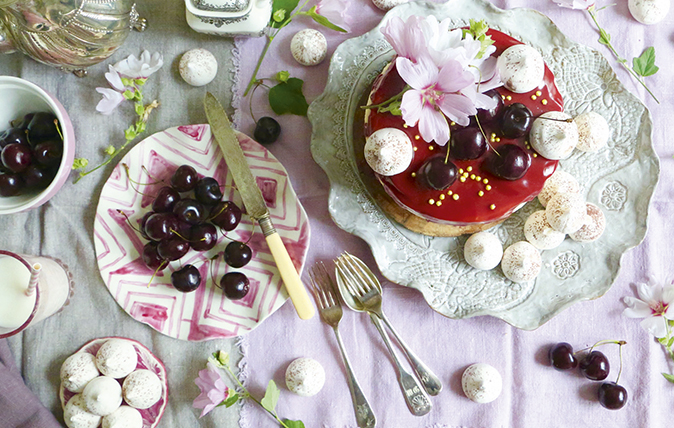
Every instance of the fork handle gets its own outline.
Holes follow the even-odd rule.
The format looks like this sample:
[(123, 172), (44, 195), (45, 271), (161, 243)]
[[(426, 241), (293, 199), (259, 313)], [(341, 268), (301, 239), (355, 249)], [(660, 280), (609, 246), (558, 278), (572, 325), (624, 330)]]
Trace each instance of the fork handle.
[(384, 328), (381, 320), (377, 315), (370, 313), (371, 319), (382, 337), (387, 348), (394, 361), (397, 370), (398, 382), (403, 393), (404, 398), (410, 412), (416, 416), (422, 416), (430, 412), (432, 405), (429, 398), (424, 389), (419, 383), (417, 379), (401, 366), (399, 359), (394, 350), (390, 339)]
[(385, 324), (391, 332), (400, 346), (411, 365), (421, 382), (425, 390), (431, 395), (435, 396), (441, 391), (442, 385), (439, 379), (416, 355), (407, 345), (398, 334), (387, 318), (383, 313), (379, 313), (378, 316)]
[(337, 327), (333, 327), (342, 357), (347, 373), (347, 379), (352, 399), (357, 424), (359, 428), (374, 428), (376, 425), (376, 418), (367, 399), (363, 393), (352, 370), (341, 336)]

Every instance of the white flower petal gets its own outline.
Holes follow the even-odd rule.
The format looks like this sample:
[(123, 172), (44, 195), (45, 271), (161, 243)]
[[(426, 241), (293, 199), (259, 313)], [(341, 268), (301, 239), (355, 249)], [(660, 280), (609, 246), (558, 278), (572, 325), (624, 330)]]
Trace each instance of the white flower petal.
[(96, 88), (96, 91), (103, 95), (103, 99), (97, 104), (96, 109), (99, 112), (105, 115), (111, 114), (114, 110), (120, 103), (124, 101), (124, 98), (122, 94), (112, 89), (108, 88)]
[(438, 75), (438, 68), (428, 60), (424, 58), (420, 58), (416, 64), (406, 58), (399, 57), (396, 61), (396, 65), (398, 72), (405, 82), (413, 88), (419, 90), (425, 89), (437, 81)]
[(661, 287), (655, 285), (651, 285), (643, 283), (637, 283), (637, 291), (640, 299), (649, 304), (654, 306), (661, 301), (662, 294)]
[(666, 321), (664, 317), (660, 316), (653, 316), (645, 319), (640, 323), (641, 326), (657, 338), (661, 338), (667, 335)]
[(628, 307), (623, 311), (623, 315), (632, 318), (642, 318), (647, 317), (652, 315), (652, 311), (649, 305), (641, 300), (631, 297), (624, 297), (623, 301)]
[(117, 91), (122, 92), (126, 89), (116, 69), (111, 65), (109, 65), (109, 72), (105, 73), (104, 75), (111, 87)]
[(407, 90), (402, 98), (401, 107), (402, 115), (403, 119), (408, 126), (416, 126), (420, 118), (423, 106), (423, 95), (420, 91), (412, 90)]

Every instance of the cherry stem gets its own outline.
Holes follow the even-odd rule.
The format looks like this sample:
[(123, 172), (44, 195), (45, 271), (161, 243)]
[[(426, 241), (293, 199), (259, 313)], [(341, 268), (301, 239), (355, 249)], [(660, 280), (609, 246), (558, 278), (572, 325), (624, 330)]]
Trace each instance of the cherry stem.
[(618, 384), (622, 372), (623, 366), (622, 346), (627, 343), (625, 341), (621, 341), (617, 344), (619, 344), (619, 357), (620, 365), (619, 370), (615, 383)]
[(596, 343), (590, 347), (587, 347), (574, 352), (574, 355), (589, 349), (589, 352), (593, 352), (592, 351), (595, 347), (603, 345), (612, 343), (621, 346), (626, 344), (627, 342), (623, 340), (601, 340)]
[[(170, 229), (170, 233), (171, 232), (180, 238), (188, 242), (196, 242), (191, 240), (183, 236), (177, 231), (173, 229)], [(203, 238), (198, 241), (203, 241), (206, 239), (204, 238)]]
[(139, 233), (141, 233), (140, 229), (139, 229), (132, 224), (129, 217), (128, 216), (125, 212), (119, 209), (117, 209), (117, 212), (123, 216), (127, 222), (130, 227), (135, 231)]
[(54, 119), (54, 122), (57, 132), (59, 135), (62, 141), (64, 140), (64, 137), (60, 128), (58, 119)]
[(563, 119), (552, 118), (548, 117), (540, 116), (536, 119), (540, 119), (554, 121), (560, 122), (571, 123), (573, 122), (573, 118)]
[(148, 177), (156, 181), (150, 183), (146, 183), (146, 185), (161, 183), (166, 183), (164, 182), (166, 181), (155, 178), (143, 164), (142, 168), (143, 172), (145, 172)]
[(157, 275), (159, 271), (164, 269), (168, 264), (166, 260), (165, 260), (161, 262), (161, 263), (158, 267), (154, 272), (147, 285), (147, 288), (149, 288), (156, 275)]

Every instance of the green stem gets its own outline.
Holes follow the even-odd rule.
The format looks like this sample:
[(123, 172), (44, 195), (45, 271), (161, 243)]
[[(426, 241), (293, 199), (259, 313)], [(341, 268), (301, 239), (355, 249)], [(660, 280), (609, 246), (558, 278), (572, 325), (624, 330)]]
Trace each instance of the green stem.
[(373, 109), (383, 107), (401, 99), (405, 92), (410, 89), (410, 85), (406, 85), (402, 91), (390, 98), (378, 104), (371, 105), (361, 106), (362, 109)]
[(274, 38), (275, 34), (273, 35), (267, 35), (267, 40), (252, 75), (250, 80), (244, 92), (243, 97), (247, 96), (248, 93), (252, 87), (257, 81), (257, 74), (260, 68), (264, 58)]
[[(657, 103), (660, 104), (659, 100), (657, 98), (654, 94), (648, 87), (643, 80), (632, 68), (627, 65), (627, 60), (621, 57), (617, 52), (608, 39), (604, 39), (606, 45), (611, 51), (618, 61), (632, 76), (637, 82), (641, 84)], [(596, 17), (596, 13), (592, 10), (588, 9), (587, 11), (591, 17), (599, 31), (607, 34), (605, 30), (600, 26)]]

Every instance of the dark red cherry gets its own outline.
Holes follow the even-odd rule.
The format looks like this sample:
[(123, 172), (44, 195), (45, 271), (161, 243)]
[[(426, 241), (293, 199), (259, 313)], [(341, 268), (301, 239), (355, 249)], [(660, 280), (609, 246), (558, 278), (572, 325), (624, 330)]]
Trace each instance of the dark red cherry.
[(207, 251), (211, 249), (216, 245), (218, 237), (217, 230), (215, 226), (209, 223), (203, 223), (192, 226), (190, 230), (190, 243), (192, 248), (198, 251)]
[(451, 161), (446, 161), (445, 156), (443, 155), (437, 155), (427, 159), (417, 172), (417, 180), (423, 187), (439, 190), (443, 190), (449, 187), (455, 182), (458, 173), (457, 168)]
[(28, 113), (21, 118), (14, 121), (12, 121), (12, 127), (20, 129), (25, 131), (30, 123), (35, 114), (36, 113)]
[(148, 219), (155, 212), (149, 211), (148, 210), (141, 218), (139, 222), (139, 231), (142, 237), (148, 240), (150, 240), (150, 239), (145, 232), (145, 225)]
[(6, 168), (13, 172), (18, 173), (22, 172), (27, 169), (30, 164), (32, 163), (33, 157), (29, 146), (23, 144), (14, 143), (6, 145), (3, 149), (0, 156), (3, 164)]
[(54, 177), (53, 172), (41, 166), (35, 164), (31, 164), (22, 174), (25, 184), (27, 188), (40, 189), (44, 189), (50, 184)]
[(270, 117), (266, 116), (262, 117), (257, 121), (253, 136), (256, 141), (262, 144), (270, 144), (276, 141), (280, 135), (281, 131), (281, 127), (277, 121)]
[(179, 220), (192, 224), (197, 224), (203, 222), (206, 217), (206, 209), (201, 203), (193, 199), (182, 199), (175, 204), (173, 208), (173, 212)]
[(455, 159), (462, 160), (476, 159), (484, 154), (488, 147), (487, 142), (479, 128), (475, 127), (465, 127), (452, 132), (450, 140), (450, 156)]
[(533, 123), (533, 116), (531, 112), (524, 104), (518, 103), (513, 103), (503, 108), (499, 123), (500, 130), (503, 136), (507, 138), (517, 138), (522, 137), (528, 134)]
[(484, 168), (495, 176), (508, 180), (516, 180), (521, 178), (525, 175), (531, 164), (531, 158), (527, 152), (519, 146), (514, 144), (503, 144), (490, 152), (484, 162)]
[(249, 290), (249, 280), (246, 275), (240, 272), (229, 272), (222, 277), (220, 281), (219, 286), (223, 291), (226, 297), (232, 300), (236, 300), (241, 299), (246, 296)]
[(579, 367), (580, 370), (586, 378), (593, 380), (604, 380), (609, 375), (610, 369), (608, 358), (600, 351), (592, 351), (579, 361)]
[(0, 149), (9, 144), (15, 143), (19, 144), (23, 144), (27, 145), (28, 143), (26, 131), (17, 127), (11, 128), (3, 132), (3, 133), (0, 137)]
[(499, 92), (494, 89), (486, 92), (483, 94), (490, 97), (496, 104), (494, 108), (490, 109), (478, 109), (477, 117), (482, 125), (490, 122), (494, 120), (498, 117), (502, 110), (504, 105), (503, 100)]
[(578, 366), (578, 362), (573, 353), (573, 347), (569, 343), (561, 342), (552, 346), (549, 351), (549, 359), (552, 366), (558, 370), (567, 370), (572, 369)]
[(144, 226), (145, 233), (150, 240), (159, 241), (169, 238), (173, 235), (173, 231), (177, 230), (178, 225), (178, 221), (175, 215), (171, 213), (154, 213), (149, 216), (145, 223), (145, 228)]
[(197, 171), (192, 166), (188, 165), (180, 165), (171, 177), (170, 182), (173, 187), (180, 192), (186, 192), (190, 191), (194, 189), (199, 179)]
[(184, 266), (180, 269), (175, 271), (171, 274), (171, 283), (178, 291), (185, 292), (191, 292), (196, 290), (201, 283), (201, 275), (199, 271), (195, 266), (189, 264)]
[(622, 408), (626, 404), (628, 397), (627, 390), (622, 386), (614, 382), (605, 382), (599, 387), (598, 394), (598, 400), (602, 406), (608, 409), (614, 410)]
[(38, 141), (49, 138), (55, 138), (59, 137), (59, 131), (57, 127), (58, 121), (56, 117), (53, 113), (39, 112), (34, 114), (27, 128), (29, 139), (33, 145)]
[(164, 268), (167, 264), (167, 261), (162, 258), (158, 253), (157, 249), (158, 243), (154, 242), (149, 242), (143, 247), (142, 258), (145, 265), (152, 270), (156, 270), (163, 265)]
[(160, 188), (152, 204), (152, 210), (155, 212), (171, 212), (176, 204), (180, 200), (180, 196), (177, 190), (169, 186), (165, 186)]
[(18, 195), (24, 187), (24, 183), (23, 179), (20, 175), (13, 173), (0, 173), (0, 196), (8, 197)]
[(189, 250), (190, 246), (188, 242), (182, 238), (177, 236), (173, 236), (159, 242), (157, 246), (157, 251), (160, 257), (167, 260), (172, 261), (177, 260), (184, 256)]
[(35, 159), (39, 164), (47, 166), (56, 166), (60, 164), (63, 154), (63, 145), (60, 140), (50, 139), (39, 143), (34, 147), (33, 152)]
[(242, 213), (241, 209), (233, 202), (229, 201), (221, 201), (211, 209), (211, 222), (226, 231), (230, 231), (236, 228), (241, 219)]
[(236, 241), (231, 241), (226, 247), (224, 253), (224, 258), (226, 263), (230, 266), (235, 268), (239, 268), (244, 266), (249, 263), (252, 258), (252, 251), (250, 247), (246, 244), (242, 242)]
[(218, 182), (213, 177), (204, 177), (198, 181), (194, 190), (196, 200), (206, 205), (213, 205), (220, 201), (223, 195)]

